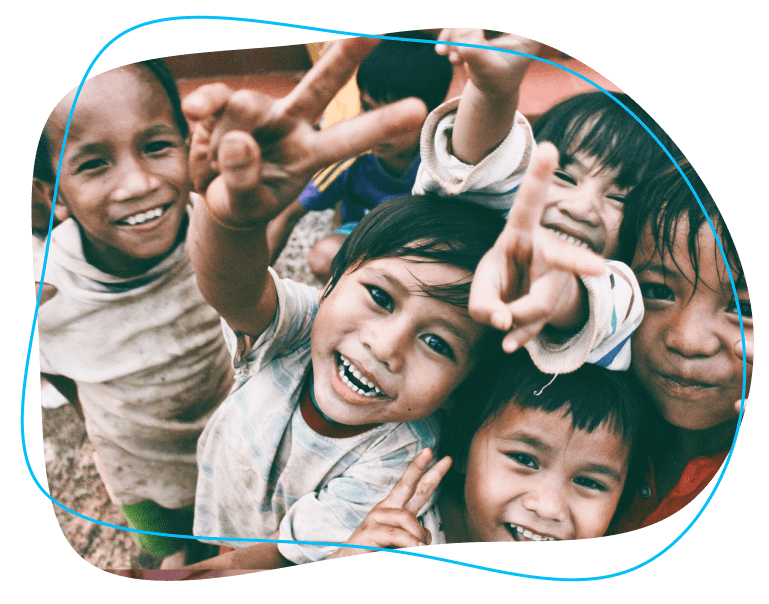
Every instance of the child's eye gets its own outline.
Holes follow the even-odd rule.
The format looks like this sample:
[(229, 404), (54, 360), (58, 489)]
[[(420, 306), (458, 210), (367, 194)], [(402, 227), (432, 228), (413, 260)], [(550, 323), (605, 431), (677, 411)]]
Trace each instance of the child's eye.
[(626, 195), (616, 194), (614, 195), (608, 195), (607, 197), (612, 200), (624, 204), (626, 200)]
[(432, 334), (426, 334), (428, 335), (421, 336), (422, 340), (433, 350), (439, 354), (453, 360), (455, 359), (454, 352), (450, 345), (441, 338)]
[(639, 283), (639, 285), (643, 299), (673, 301), (675, 298), (673, 293), (669, 287), (661, 283)]
[(99, 158), (97, 159), (92, 159), (88, 160), (77, 166), (76, 173), (79, 173), (87, 171), (94, 170), (98, 169), (107, 165), (107, 162), (104, 160)]
[(599, 482), (593, 479), (586, 477), (576, 477), (573, 482), (578, 485), (588, 489), (601, 491), (603, 492), (607, 491), (606, 486)]
[[(748, 300), (738, 300), (740, 314), (742, 315), (743, 319), (748, 318), (752, 319), (752, 315), (751, 302)], [(727, 308), (727, 312), (737, 314), (737, 304), (733, 303)]]
[(162, 151), (170, 147), (175, 146), (173, 142), (166, 140), (159, 140), (148, 143), (145, 147), (145, 151), (148, 153), (157, 153)]
[(569, 184), (576, 185), (576, 179), (566, 172), (562, 170), (557, 170), (553, 173), (557, 178)]
[(523, 466), (534, 470), (539, 469), (536, 459), (529, 455), (525, 453), (517, 452), (510, 452), (505, 454), (511, 459)]
[(368, 291), (371, 298), (377, 305), (389, 312), (393, 312), (394, 308), (394, 303), (392, 297), (383, 290), (375, 286), (368, 285), (370, 286), (365, 286)]

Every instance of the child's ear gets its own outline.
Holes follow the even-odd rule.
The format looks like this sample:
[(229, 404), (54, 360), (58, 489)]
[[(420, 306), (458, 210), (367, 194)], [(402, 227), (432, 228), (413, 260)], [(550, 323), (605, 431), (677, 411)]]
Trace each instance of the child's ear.
[(54, 184), (33, 177), (32, 206), (33, 204), (33, 228), (35, 228), (35, 215), (41, 213), (36, 211), (36, 206), (44, 209), (45, 217), (45, 223), (41, 229), (47, 231), (48, 227), (48, 222), (52, 208), (54, 213), (55, 224), (62, 222), (71, 216), (65, 201), (61, 195), (59, 195), (54, 208), (53, 198)]

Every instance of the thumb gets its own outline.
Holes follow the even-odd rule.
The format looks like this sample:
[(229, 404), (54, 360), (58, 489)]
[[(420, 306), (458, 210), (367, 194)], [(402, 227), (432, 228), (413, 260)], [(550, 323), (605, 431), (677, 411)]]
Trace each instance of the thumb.
[(218, 153), (218, 166), (230, 192), (234, 196), (247, 195), (259, 185), (261, 174), (261, 156), (260, 149), (251, 135), (240, 131), (230, 131), (223, 136), (219, 144)]

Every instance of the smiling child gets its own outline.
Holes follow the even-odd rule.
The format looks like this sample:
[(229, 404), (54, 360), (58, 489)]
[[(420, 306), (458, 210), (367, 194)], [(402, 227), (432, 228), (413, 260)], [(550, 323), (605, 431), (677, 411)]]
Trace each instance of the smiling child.
[[(62, 223), (52, 231), (44, 285), (53, 293), (39, 309), (40, 371), (75, 404), (82, 407), (87, 433), (95, 449), (94, 460), (112, 501), (119, 506), (135, 529), (191, 535), (193, 504), (197, 474), (194, 446), (209, 417), (228, 392), (232, 379), (217, 314), (200, 296), (185, 244), (190, 196), (186, 124), (174, 80), (162, 61), (149, 61), (106, 72), (86, 81), (77, 100), (65, 146), (64, 137), (74, 90), (57, 105), (46, 125), (39, 149), (40, 161), (52, 165), (51, 176), (57, 171), (59, 154), (64, 149), (54, 214)], [(139, 545), (154, 555), (167, 556), (194, 541), (139, 534)], [(54, 182), (49, 178), (35, 181), (50, 210), (53, 205)]]
[[(540, 372), (524, 349), (511, 355), (492, 371), (500, 377), (493, 386), (475, 392), (474, 403), (458, 406), (447, 431), (444, 450), (449, 456), (425, 472), (430, 453), (422, 453), (387, 498), (376, 506), (347, 543), (353, 545), (384, 548), (412, 547), (429, 544), (507, 541), (551, 541), (593, 538), (605, 535), (618, 509), (622, 510), (639, 482), (639, 461), (643, 459), (644, 422), (639, 399), (629, 375), (588, 364), (571, 373), (555, 376)], [(447, 472), (437, 504), (425, 511), (418, 511)], [(353, 555), (366, 550), (344, 548), (335, 557)]]
[[(620, 519), (618, 531), (631, 530), (663, 520), (693, 500), (713, 478), (724, 461), (734, 438), (738, 417), (734, 402), (742, 398), (743, 365), (739, 308), (746, 342), (752, 347), (753, 321), (745, 276), (732, 239), (713, 200), (689, 162), (682, 162), (681, 168), (701, 200), (701, 208), (675, 166), (637, 190), (638, 202), (622, 229), (623, 248), (639, 280), (647, 312), (632, 341), (632, 367), (657, 412), (650, 466), (644, 487), (637, 492), (633, 508)], [(737, 293), (735, 298), (721, 251), (706, 217), (712, 222), (725, 253)], [(747, 357), (746, 394), (752, 374), (752, 357)]]

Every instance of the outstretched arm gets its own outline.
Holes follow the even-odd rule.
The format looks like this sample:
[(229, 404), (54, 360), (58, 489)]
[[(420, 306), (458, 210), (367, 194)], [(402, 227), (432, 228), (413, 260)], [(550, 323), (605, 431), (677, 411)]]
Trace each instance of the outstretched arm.
[(595, 253), (565, 242), (540, 225), (552, 173), (558, 165), (558, 153), (553, 145), (546, 143), (539, 147), (521, 186), (505, 227), (492, 249), (483, 257), (473, 279), (469, 305), (470, 314), (476, 320), (508, 333), (503, 340), (503, 348), (509, 353), (536, 337), (546, 325), (575, 334), (587, 319), (587, 294), (577, 276), (584, 275), (602, 275), (606, 271), (604, 260)]
[(361, 60), (377, 42), (363, 38), (340, 41), (331, 48), (288, 96), (277, 99), (252, 91), (233, 92), (221, 84), (203, 87), (185, 99), (185, 114), (196, 123), (191, 148), (191, 175), (197, 189), (205, 194), (206, 204), (196, 204), (190, 234), (190, 251), (202, 294), (235, 330), (257, 337), (269, 324), (275, 312), (276, 300), (274, 285), (267, 271), (270, 255), (266, 234), (267, 224), (294, 200), (320, 167), (360, 153), (405, 130), (412, 129), (425, 119), (424, 104), (416, 99), (406, 99), (320, 131), (314, 129), (313, 124), (337, 91), (345, 84)]
[[(467, 164), (477, 164), (504, 140), (514, 124), (519, 98), (520, 86), (531, 59), (539, 50), (540, 44), (526, 38), (477, 29), (443, 29), (438, 40), (447, 43), (436, 47), (438, 54), (447, 54), (454, 65), (462, 65), (468, 76), (468, 81), (462, 93), (452, 136), (452, 153), (461, 161)], [(455, 45), (457, 43), (491, 47), (499, 50)]]

